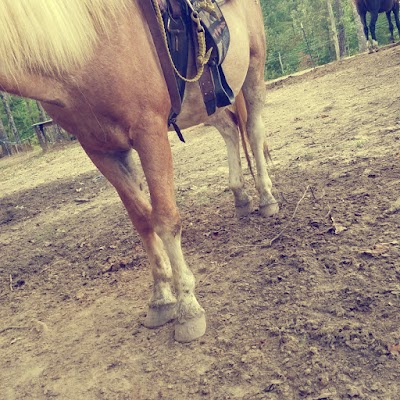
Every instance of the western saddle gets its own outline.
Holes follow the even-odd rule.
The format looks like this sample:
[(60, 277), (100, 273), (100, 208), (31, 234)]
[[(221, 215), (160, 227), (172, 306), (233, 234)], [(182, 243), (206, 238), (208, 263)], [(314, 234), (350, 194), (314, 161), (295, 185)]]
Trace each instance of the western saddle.
[[(184, 141), (181, 133), (176, 123), (176, 119), (180, 112), (187, 82), (198, 82), (202, 93), (203, 99), (208, 115), (213, 114), (217, 108), (226, 106), (234, 102), (234, 95), (225, 78), (221, 65), (227, 53), (230, 39), (229, 30), (219, 6), (224, 0), (142, 0), (140, 2), (154, 42), (171, 99), (171, 109), (168, 124), (174, 127), (180, 139)], [(188, 77), (189, 72), (194, 71), (194, 76)], [(194, 60), (190, 66), (189, 60)]]

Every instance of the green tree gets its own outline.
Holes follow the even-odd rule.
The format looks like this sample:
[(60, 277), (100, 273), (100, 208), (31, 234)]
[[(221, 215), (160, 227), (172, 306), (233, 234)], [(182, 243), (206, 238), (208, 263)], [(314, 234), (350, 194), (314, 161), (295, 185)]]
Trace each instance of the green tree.
[[(266, 78), (271, 79), (303, 69), (333, 61), (338, 58), (355, 54), (362, 50), (364, 38), (357, 33), (360, 24), (358, 15), (354, 15), (353, 0), (260, 0), (264, 15), (267, 40)], [(388, 27), (385, 15), (380, 15), (377, 26), (377, 33), (380, 43), (385, 44), (389, 42)]]
[[(8, 95), (7, 100), (9, 109), (21, 142), (25, 142), (26, 141), (34, 136), (34, 131), (32, 128), (32, 124), (39, 121), (39, 113), (33, 100), (26, 99), (16, 96), (12, 96)], [(5, 128), (5, 132), (10, 139), (10, 141), (15, 141), (13, 137), (13, 132), (11, 128), (9, 119), (5, 109), (4, 104), (0, 103), (0, 118)]]
[(0, 146), (2, 150), (1, 156), (2, 155), (3, 156), (7, 155), (11, 155), (11, 150), (9, 145), (9, 141), (1, 118), (0, 119)]
[(1, 92), (0, 91), (0, 95), (3, 105), (4, 109), (12, 135), (12, 138), (15, 143), (21, 143), (21, 140), (19, 132), (15, 123), (14, 117), (12, 111), (11, 113), (10, 101), (10, 97), (7, 93)]

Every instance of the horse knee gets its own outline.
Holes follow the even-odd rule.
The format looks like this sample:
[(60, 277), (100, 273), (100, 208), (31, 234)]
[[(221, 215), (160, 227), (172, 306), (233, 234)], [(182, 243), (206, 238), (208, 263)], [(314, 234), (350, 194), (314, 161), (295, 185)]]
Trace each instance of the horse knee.
[(173, 239), (181, 235), (182, 226), (181, 219), (179, 213), (176, 211), (168, 213), (166, 212), (154, 214), (152, 219), (153, 223), (153, 228), (156, 233), (163, 241), (171, 238)]

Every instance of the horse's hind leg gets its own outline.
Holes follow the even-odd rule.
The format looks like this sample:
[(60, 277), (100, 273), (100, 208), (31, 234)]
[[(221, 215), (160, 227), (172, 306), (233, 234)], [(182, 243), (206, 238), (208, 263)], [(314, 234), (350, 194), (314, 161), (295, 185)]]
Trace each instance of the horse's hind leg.
[(279, 207), (272, 193), (272, 183), (268, 174), (265, 153), (266, 140), (265, 135), (265, 126), (262, 117), (262, 113), (264, 106), (266, 92), (264, 78), (264, 63), (265, 61), (263, 44), (259, 44), (258, 48), (252, 49), (252, 55), (248, 72), (242, 89), (247, 107), (247, 122), (246, 126), (250, 144), (255, 161), (257, 173), (256, 178), (256, 184), (260, 198), (259, 211), (264, 216), (270, 216), (275, 214), (279, 211)]
[(393, 44), (395, 42), (394, 37), (394, 27), (391, 18), (391, 11), (387, 11), (389, 12), (386, 12), (386, 15), (388, 22), (390, 34), (390, 39)]
[(131, 151), (123, 152), (117, 152), (106, 154), (93, 151), (83, 145), (84, 149), (94, 163), (103, 174), (113, 185), (116, 189), (127, 210), (131, 220), (141, 237), (150, 262), (154, 282), (153, 291), (144, 325), (150, 328), (158, 327), (166, 323), (175, 318), (176, 310), (176, 299), (171, 290), (172, 278), (172, 273), (170, 263), (163, 247), (162, 241), (154, 231), (151, 222), (151, 207), (141, 189), (141, 185), (137, 177), (131, 156)]
[(240, 156), (240, 141), (238, 128), (230, 111), (226, 110), (211, 117), (210, 123), (220, 132), (225, 142), (227, 149), (229, 172), (229, 186), (234, 196), (236, 211), (236, 215), (239, 217), (243, 217), (251, 213), (253, 209), (253, 202), (246, 192), (244, 186), (244, 181)]
[(396, 3), (393, 8), (393, 12), (395, 19), (396, 26), (398, 30), (399, 38), (400, 36), (400, 28), (399, 11), (399, 5), (396, 1)]

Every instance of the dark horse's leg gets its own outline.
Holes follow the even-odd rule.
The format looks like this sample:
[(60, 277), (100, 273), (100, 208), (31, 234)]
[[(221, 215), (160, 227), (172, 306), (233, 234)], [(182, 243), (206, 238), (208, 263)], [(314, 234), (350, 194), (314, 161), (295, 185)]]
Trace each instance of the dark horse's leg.
[(392, 10), (386, 12), (386, 16), (388, 21), (390, 34), (390, 39), (393, 44), (394, 42), (394, 34), (393, 36), (394, 27), (391, 18), (391, 14)]
[(376, 29), (376, 24), (378, 17), (378, 9), (371, 11), (370, 12), (371, 16), (370, 25), (371, 26), (369, 26), (372, 39), (372, 45), (370, 49), (370, 50), (375, 51), (379, 50), (378, 49), (378, 43), (377, 41), (375, 27)]
[(398, 30), (399, 36), (400, 38), (400, 28), (399, 11), (399, 3), (396, 1), (395, 1), (392, 9), (395, 19), (396, 25)]
[(367, 21), (367, 12), (366, 10), (359, 13), (360, 17), (364, 30), (365, 37), (367, 41), (368, 50), (370, 53), (374, 51), (373, 48), (373, 46), (369, 40), (369, 31)]
[(365, 11), (364, 13), (360, 14), (360, 18), (363, 25), (365, 37), (366, 37), (367, 42), (369, 42), (369, 33), (367, 21), (367, 12)]

